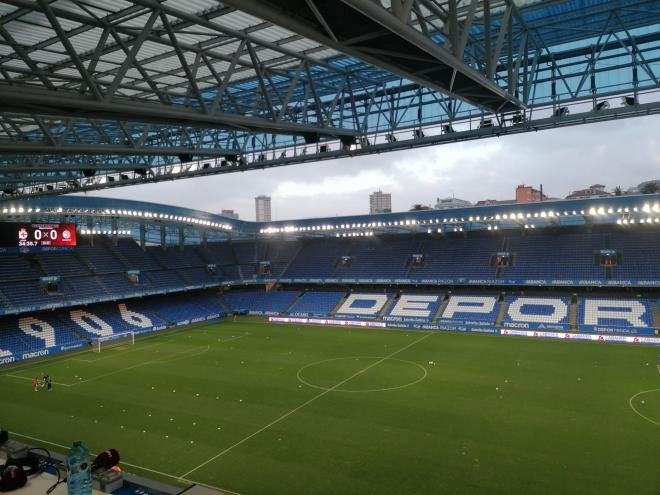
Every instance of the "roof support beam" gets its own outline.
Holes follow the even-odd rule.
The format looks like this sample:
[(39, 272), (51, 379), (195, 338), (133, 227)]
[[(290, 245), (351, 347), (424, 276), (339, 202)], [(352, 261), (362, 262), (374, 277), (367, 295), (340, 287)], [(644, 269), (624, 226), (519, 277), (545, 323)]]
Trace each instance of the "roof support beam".
[(92, 118), (181, 125), (200, 128), (220, 128), (250, 131), (259, 131), (277, 134), (301, 135), (305, 133), (314, 132), (324, 136), (355, 136), (357, 132), (349, 129), (331, 128), (313, 125), (276, 121), (263, 118), (217, 112), (212, 115), (181, 107), (170, 106), (154, 103), (115, 99), (112, 103), (88, 98), (68, 92), (59, 91), (47, 91), (26, 87), (17, 87), (0, 85), (0, 102), (5, 112), (23, 113), (78, 118)]
[[(291, 4), (281, 0), (225, 0), (224, 3), (288, 29), (313, 40), (430, 88), (479, 107), (492, 111), (522, 107), (522, 103), (476, 70), (465, 64), (448, 50), (372, 0), (340, 0), (355, 23), (363, 21), (367, 23), (365, 36), (371, 32), (380, 33), (379, 38), (386, 36), (390, 46), (381, 48), (391, 51), (394, 44), (406, 51), (406, 57), (398, 58), (382, 52), (378, 39), (350, 41), (356, 36), (351, 26), (342, 26), (337, 22), (330, 26), (339, 42), (326, 35), (314, 12), (290, 12)], [(450, 91), (450, 82), (452, 71), (456, 72), (456, 83)], [(333, 4), (320, 13), (325, 14), (333, 8), (335, 18), (337, 6)], [(401, 11), (405, 14), (408, 4), (397, 0), (402, 7)], [(330, 22), (329, 15), (324, 15), (325, 22)], [(422, 64), (421, 59), (428, 60), (432, 63)], [(315, 3), (316, 7), (320, 10), (321, 4)], [(450, 75), (443, 78), (442, 73)]]

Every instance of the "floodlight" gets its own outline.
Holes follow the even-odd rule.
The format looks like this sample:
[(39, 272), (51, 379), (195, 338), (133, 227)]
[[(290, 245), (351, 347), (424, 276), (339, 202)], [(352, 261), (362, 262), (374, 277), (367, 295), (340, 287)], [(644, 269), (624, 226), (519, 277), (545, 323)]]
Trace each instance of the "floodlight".
[(452, 125), (448, 124), (443, 126), (443, 132), (446, 134), (454, 133), (456, 132), (453, 127)]
[(596, 105), (595, 110), (598, 111), (608, 109), (610, 108), (610, 104), (609, 101), (605, 100), (604, 101), (598, 102)]
[(637, 100), (636, 96), (623, 96), (621, 102), (622, 102), (622, 106), (633, 106), (637, 104)]
[(391, 143), (395, 143), (397, 140), (396, 136), (392, 133), (388, 133), (385, 137), (386, 142)]
[(554, 116), (556, 117), (560, 117), (565, 116), (570, 114), (570, 111), (568, 107), (558, 107), (554, 112)]
[(423, 129), (415, 129), (413, 132), (413, 138), (416, 139), (420, 139), (425, 137), (424, 132), (421, 130)]
[(492, 119), (482, 119), (479, 126), (480, 129), (488, 128), (492, 128), (493, 126), (493, 124)]
[(511, 118), (512, 125), (520, 125), (525, 123), (526, 119), (526, 117), (524, 113), (517, 113)]

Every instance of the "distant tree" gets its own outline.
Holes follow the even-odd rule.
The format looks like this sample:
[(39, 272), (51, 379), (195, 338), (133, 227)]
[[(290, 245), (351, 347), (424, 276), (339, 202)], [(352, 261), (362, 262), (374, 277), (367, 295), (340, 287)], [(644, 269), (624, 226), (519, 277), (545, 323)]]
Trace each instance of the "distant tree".
[(660, 192), (660, 182), (658, 181), (652, 181), (645, 184), (640, 188), (640, 192), (643, 194), (655, 194), (659, 192)]
[(614, 189), (614, 192), (615, 196), (621, 196), (622, 194), (622, 190), (620, 186), (616, 186)]

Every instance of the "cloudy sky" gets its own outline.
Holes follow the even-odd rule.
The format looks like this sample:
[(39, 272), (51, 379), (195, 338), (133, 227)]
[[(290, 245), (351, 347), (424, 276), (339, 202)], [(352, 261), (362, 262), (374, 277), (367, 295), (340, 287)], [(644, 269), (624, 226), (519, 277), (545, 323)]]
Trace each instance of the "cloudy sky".
[(474, 202), (483, 199), (512, 199), (517, 184), (543, 185), (544, 192), (553, 197), (564, 197), (571, 191), (597, 183), (606, 184), (608, 191), (619, 185), (625, 189), (645, 180), (660, 178), (660, 116), (639, 118), (546, 131), (369, 156), (282, 167), (267, 170), (228, 174), (102, 191), (90, 195), (142, 200), (182, 206), (219, 213), (221, 209), (235, 209), (242, 219), (255, 220), (254, 197), (262, 193), (272, 196), (273, 220), (368, 213), (368, 194), (377, 189), (392, 193), (392, 211), (405, 211), (415, 203), (434, 204), (437, 197), (454, 196)]

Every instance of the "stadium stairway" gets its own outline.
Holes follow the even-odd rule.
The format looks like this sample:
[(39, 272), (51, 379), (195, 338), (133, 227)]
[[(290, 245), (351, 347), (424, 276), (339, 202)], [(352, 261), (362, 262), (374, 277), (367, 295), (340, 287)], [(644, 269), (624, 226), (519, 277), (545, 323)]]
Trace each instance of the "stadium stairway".
[(2, 292), (1, 290), (0, 292), (0, 304), (4, 307), (6, 308), (13, 307), (13, 306), (10, 301), (6, 298)]
[(44, 268), (41, 264), (38, 258), (33, 254), (29, 254), (25, 256), (28, 260), (30, 265), (33, 269), (39, 276), (43, 276), (46, 272)]
[(283, 277), (291, 265), (295, 260), (302, 249), (303, 247), (303, 243), (299, 243), (296, 250), (292, 255), (290, 258), (283, 267), (281, 271), (277, 276), (282, 277)]
[(499, 327), (504, 319), (506, 314), (506, 312), (508, 309), (509, 304), (506, 299), (504, 297), (500, 303), (500, 308), (497, 316), (495, 321), (495, 325)]
[(401, 292), (397, 291), (390, 297), (377, 315), (375, 319), (379, 321), (383, 319), (383, 316), (387, 315), (392, 307), (398, 300)]
[(231, 314), (232, 312), (231, 310), (224, 301), (222, 297), (218, 296), (217, 299), (217, 301), (219, 304), (223, 309), (227, 315)]
[(56, 312), (53, 317), (57, 320), (57, 322), (61, 324), (63, 328), (64, 328), (76, 336), (81, 340), (90, 343), (93, 341), (87, 334), (85, 334), (75, 327), (77, 326), (70, 323), (70, 319), (68, 322), (64, 317), (64, 313), (60, 312)]
[[(412, 254), (421, 254), (425, 253), (428, 239), (423, 237), (419, 245), (418, 253), (411, 253), (411, 256), (408, 258), (406, 271), (405, 278), (411, 278), (415, 267), (412, 262)], [(425, 262), (423, 258), (421, 266), (423, 267)]]
[(344, 295), (335, 305), (329, 313), (329, 317), (334, 318), (336, 315), (337, 310), (342, 306), (350, 294), (348, 290)]
[(578, 317), (578, 303), (572, 299), (569, 306), (569, 321), (570, 327), (572, 331), (578, 331), (578, 325), (577, 321)]
[(433, 323), (437, 323), (438, 319), (440, 318), (449, 302), (449, 296), (448, 294), (444, 296), (444, 299), (439, 306), (435, 314), (433, 315), (432, 320)]
[(651, 304), (652, 309), (652, 313), (653, 323), (656, 330), (656, 333), (660, 325), (660, 305), (656, 302), (655, 302)]
[(302, 299), (305, 293), (304, 291), (300, 291), (297, 296), (286, 309), (284, 313), (287, 314), (291, 311), (294, 306)]

